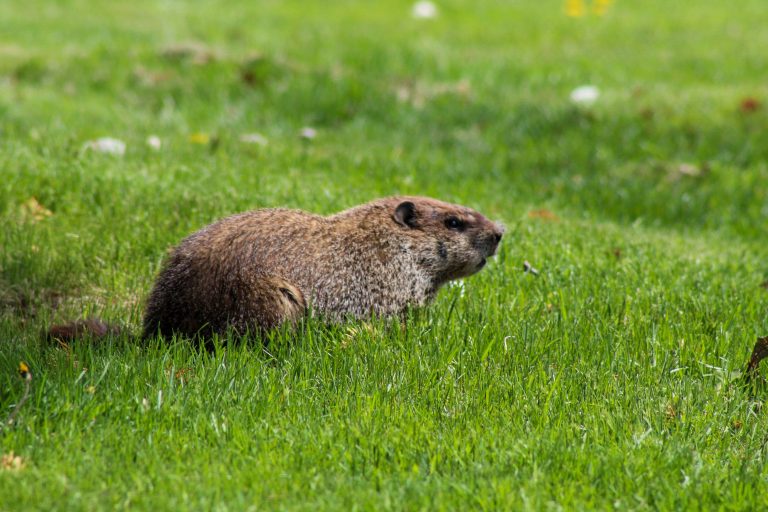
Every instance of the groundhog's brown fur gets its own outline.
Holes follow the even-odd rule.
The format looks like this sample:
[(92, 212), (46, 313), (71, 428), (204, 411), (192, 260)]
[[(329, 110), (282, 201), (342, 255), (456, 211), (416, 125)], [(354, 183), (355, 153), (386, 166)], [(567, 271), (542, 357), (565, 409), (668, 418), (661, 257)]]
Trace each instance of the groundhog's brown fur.
[(422, 197), (391, 197), (367, 203), (328, 217), (287, 209), (263, 209), (231, 216), (206, 227), (183, 240), (173, 252), (160, 273), (149, 298), (144, 321), (144, 336), (177, 333), (203, 337), (232, 328), (239, 332), (263, 332), (286, 322), (296, 322), (310, 308), (317, 315), (333, 320), (402, 313), (409, 307), (426, 305), (446, 281), (468, 276), (480, 270), (488, 257), (494, 255), (503, 232), (502, 227), (469, 208)]

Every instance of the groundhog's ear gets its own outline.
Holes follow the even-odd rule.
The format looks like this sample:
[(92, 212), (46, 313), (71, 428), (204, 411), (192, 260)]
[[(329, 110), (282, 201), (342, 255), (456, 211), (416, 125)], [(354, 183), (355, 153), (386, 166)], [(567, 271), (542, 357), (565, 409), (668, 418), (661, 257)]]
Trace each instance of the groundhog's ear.
[(393, 215), (394, 220), (399, 224), (405, 227), (410, 227), (412, 228), (416, 226), (416, 208), (413, 202), (408, 201), (404, 201), (397, 206)]

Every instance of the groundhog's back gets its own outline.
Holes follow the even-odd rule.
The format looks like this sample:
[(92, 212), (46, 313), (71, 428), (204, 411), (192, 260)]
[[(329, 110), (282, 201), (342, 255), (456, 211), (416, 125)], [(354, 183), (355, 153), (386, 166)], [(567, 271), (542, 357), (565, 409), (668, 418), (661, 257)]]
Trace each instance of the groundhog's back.
[[(160, 273), (149, 297), (145, 314), (144, 335), (149, 336), (158, 332), (169, 336), (173, 330), (192, 335), (200, 331), (222, 332), (228, 324), (237, 327), (237, 315), (247, 316), (250, 312), (241, 310), (248, 302), (252, 305), (259, 297), (249, 296), (263, 284), (272, 290), (283, 279), (288, 290), (294, 288), (286, 278), (287, 270), (299, 264), (308, 275), (314, 273), (307, 255), (316, 250), (318, 242), (323, 240), (327, 218), (297, 210), (281, 209), (266, 209), (247, 212), (231, 216), (216, 222), (187, 237), (173, 250)], [(305, 306), (305, 300), (300, 289), (293, 292), (299, 305)], [(206, 325), (200, 325), (197, 319), (207, 319)], [(268, 315), (270, 306), (259, 309)], [(257, 279), (268, 279), (269, 283), (259, 283)]]

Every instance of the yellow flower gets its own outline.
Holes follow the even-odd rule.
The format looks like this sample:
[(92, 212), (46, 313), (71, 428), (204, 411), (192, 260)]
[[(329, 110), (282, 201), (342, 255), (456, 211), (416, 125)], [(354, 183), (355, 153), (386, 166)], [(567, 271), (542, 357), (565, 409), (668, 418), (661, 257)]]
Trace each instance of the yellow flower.
[(613, 0), (594, 0), (592, 4), (592, 10), (595, 14), (599, 16), (603, 16), (607, 11), (611, 4), (612, 4)]
[[(586, 0), (565, 0), (565, 12), (568, 17), (582, 17), (588, 14), (587, 4)], [(613, 2), (613, 0), (592, 0), (590, 3), (590, 9), (592, 13), (598, 16), (604, 16)]]
[(189, 136), (189, 141), (194, 144), (207, 145), (210, 141), (210, 135), (203, 133), (195, 133)]
[(581, 17), (585, 15), (586, 11), (585, 0), (566, 0), (565, 5), (565, 12), (567, 16), (572, 17)]
[(20, 361), (19, 366), (19, 373), (21, 377), (25, 380), (31, 380), (32, 376), (31, 372), (29, 368), (26, 363)]

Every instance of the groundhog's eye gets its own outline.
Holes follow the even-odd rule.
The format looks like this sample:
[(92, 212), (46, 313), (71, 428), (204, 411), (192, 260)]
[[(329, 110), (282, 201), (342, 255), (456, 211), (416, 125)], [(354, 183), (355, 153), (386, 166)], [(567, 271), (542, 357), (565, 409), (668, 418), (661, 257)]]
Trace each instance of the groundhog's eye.
[(445, 221), (445, 226), (450, 229), (457, 230), (463, 230), (465, 227), (465, 223), (457, 217), (448, 217)]

